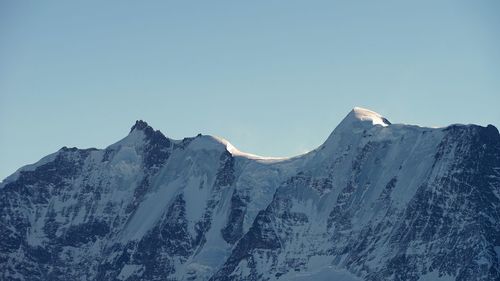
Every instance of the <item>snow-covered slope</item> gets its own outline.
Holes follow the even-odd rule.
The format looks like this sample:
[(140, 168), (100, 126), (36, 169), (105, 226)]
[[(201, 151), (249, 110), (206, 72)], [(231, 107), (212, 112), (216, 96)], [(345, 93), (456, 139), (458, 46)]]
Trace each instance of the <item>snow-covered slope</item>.
[(201, 135), (181, 140), (171, 140), (142, 121), (137, 121), (128, 136), (105, 149), (63, 148), (34, 164), (22, 168), (0, 184), (0, 280), (360, 280), (500, 280), (500, 136), (494, 126), (457, 125), (436, 129), (391, 123), (379, 114), (362, 108), (354, 108), (320, 147), (306, 154), (286, 159), (267, 158), (241, 152), (224, 139)]

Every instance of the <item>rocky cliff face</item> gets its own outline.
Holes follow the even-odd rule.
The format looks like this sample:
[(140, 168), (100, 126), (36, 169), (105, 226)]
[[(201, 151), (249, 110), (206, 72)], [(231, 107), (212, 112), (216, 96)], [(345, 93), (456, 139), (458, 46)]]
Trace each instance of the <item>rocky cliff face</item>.
[(226, 141), (208, 136), (172, 140), (138, 120), (127, 137), (103, 150), (64, 148), (32, 165), (24, 167), (0, 184), (0, 280), (380, 280), (500, 280), (500, 135), (494, 126), (457, 125), (436, 129), (396, 124), (369, 110), (354, 108), (321, 146), (306, 154), (288, 159), (267, 159), (241, 153)]

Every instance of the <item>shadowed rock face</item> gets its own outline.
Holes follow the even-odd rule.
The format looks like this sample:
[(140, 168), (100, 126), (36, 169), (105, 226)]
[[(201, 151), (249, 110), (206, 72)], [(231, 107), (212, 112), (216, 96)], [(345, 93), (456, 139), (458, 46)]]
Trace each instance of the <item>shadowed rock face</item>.
[(500, 280), (500, 135), (494, 126), (455, 125), (439, 129), (393, 124), (375, 112), (355, 108), (334, 131), (323, 145), (310, 153), (289, 159), (269, 160), (230, 154), (224, 141), (203, 135), (178, 141), (169, 139), (142, 121), (137, 121), (127, 137), (103, 150), (64, 148), (33, 165), (23, 168), (0, 184), (0, 280), (328, 280), (342, 277), (348, 280)]

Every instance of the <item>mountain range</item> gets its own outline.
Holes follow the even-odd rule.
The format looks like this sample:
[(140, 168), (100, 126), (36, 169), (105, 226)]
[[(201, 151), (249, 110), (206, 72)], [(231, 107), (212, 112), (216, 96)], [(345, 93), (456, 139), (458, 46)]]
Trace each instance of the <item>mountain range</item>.
[(167, 137), (143, 121), (137, 121), (126, 137), (104, 149), (81, 149), (64, 147), (34, 164), (23, 167), (0, 183), (0, 280), (197, 280), (218, 281), (241, 280), (324, 280), (353, 281), (406, 280), (413, 281), (436, 280), (500, 280), (500, 134), (495, 126), (453, 125), (442, 128), (429, 128), (403, 124), (393, 124), (379, 114), (363, 108), (353, 108), (321, 146), (305, 154), (289, 158), (268, 158), (241, 152), (224, 139), (203, 135), (176, 140)]

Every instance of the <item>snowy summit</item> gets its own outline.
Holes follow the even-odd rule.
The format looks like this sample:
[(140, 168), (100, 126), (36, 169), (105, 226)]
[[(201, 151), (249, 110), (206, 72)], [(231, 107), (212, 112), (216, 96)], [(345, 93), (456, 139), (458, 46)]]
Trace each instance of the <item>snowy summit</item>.
[(378, 113), (375, 112), (371, 110), (359, 107), (354, 107), (350, 113), (346, 116), (342, 123), (351, 123), (360, 121), (367, 122), (371, 122), (372, 125), (378, 125), (387, 126), (392, 124), (388, 121), (388, 120)]

